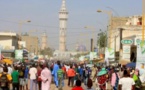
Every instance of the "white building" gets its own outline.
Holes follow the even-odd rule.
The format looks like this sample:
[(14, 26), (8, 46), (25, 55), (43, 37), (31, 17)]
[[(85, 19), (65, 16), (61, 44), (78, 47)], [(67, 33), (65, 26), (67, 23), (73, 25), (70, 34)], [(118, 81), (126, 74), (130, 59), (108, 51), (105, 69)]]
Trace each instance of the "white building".
[(68, 13), (66, 7), (65, 3), (66, 5), (66, 1), (64, 0), (62, 0), (62, 4), (59, 14), (59, 20), (60, 26), (59, 25), (60, 29), (59, 43), (59, 51), (63, 51), (62, 52), (66, 51), (66, 33), (67, 27), (66, 29), (67, 25)]
[(14, 53), (14, 50), (17, 49), (18, 49), (18, 42), (20, 38), (19, 38), (18, 34), (10, 32), (0, 32), (0, 41), (1, 51), (5, 57), (12, 57), (12, 53)]

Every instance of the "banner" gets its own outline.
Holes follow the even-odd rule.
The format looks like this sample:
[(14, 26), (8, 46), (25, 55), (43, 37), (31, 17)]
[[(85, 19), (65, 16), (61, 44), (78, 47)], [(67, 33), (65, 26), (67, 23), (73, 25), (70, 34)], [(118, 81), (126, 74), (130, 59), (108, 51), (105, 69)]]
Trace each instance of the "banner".
[(20, 60), (22, 61), (23, 57), (23, 50), (15, 50), (15, 59)]
[(141, 76), (144, 72), (145, 74), (145, 43), (140, 42), (139, 44), (138, 42), (137, 49), (137, 55), (136, 68), (139, 69), (140, 73)]
[(97, 58), (97, 52), (90, 52), (90, 60), (93, 60)]
[(123, 59), (128, 60), (130, 61), (130, 57), (131, 47), (129, 46), (125, 46), (124, 44), (123, 49)]
[(114, 61), (115, 59), (115, 50), (111, 48), (105, 48), (105, 60)]

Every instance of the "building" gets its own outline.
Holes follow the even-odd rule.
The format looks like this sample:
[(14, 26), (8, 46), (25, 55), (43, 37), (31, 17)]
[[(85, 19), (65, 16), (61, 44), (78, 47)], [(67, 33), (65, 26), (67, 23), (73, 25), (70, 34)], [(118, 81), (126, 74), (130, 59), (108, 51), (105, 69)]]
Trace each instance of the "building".
[[(142, 20), (141, 16), (132, 16), (128, 17), (114, 17), (112, 18), (111, 29), (109, 29), (108, 36), (109, 36), (108, 39), (108, 47), (113, 48), (117, 51), (116, 52), (120, 51), (121, 44), (120, 39), (122, 38), (129, 37), (133, 35), (137, 35), (142, 34)], [(121, 28), (123, 29), (122, 34), (121, 36), (120, 28)]]
[(59, 22), (60, 26), (59, 24), (60, 28), (60, 32), (59, 35), (60, 33), (59, 40), (59, 51), (63, 51), (62, 52), (66, 51), (66, 33), (67, 27), (66, 29), (67, 25), (68, 13), (66, 7), (66, 1), (64, 0), (62, 0), (62, 4), (61, 8), (59, 12)]
[[(140, 39), (141, 41), (142, 37), (141, 39), (142, 33), (142, 16), (138, 15), (135, 16), (125, 17), (121, 19), (120, 19), (116, 17), (117, 18), (112, 18), (111, 29), (109, 29), (109, 32), (112, 33), (108, 35), (110, 35), (108, 39), (108, 47), (113, 48), (115, 51), (117, 56), (116, 57), (120, 59), (120, 61), (124, 60), (129, 62), (130, 60), (131, 54), (132, 52), (136, 52), (136, 46), (135, 41), (136, 43), (136, 38)], [(122, 43), (123, 40), (129, 40), (133, 41), (133, 43), (128, 45)], [(126, 48), (130, 48), (130, 52), (129, 50), (128, 54), (124, 53), (124, 49)]]
[(26, 47), (23, 48), (25, 48), (31, 53), (33, 53), (37, 55), (39, 50), (38, 48), (39, 46), (39, 40), (37, 36), (34, 36), (25, 35), (21, 36), (21, 41), (25, 42), (26, 46), (25, 44)]
[(6, 57), (14, 57), (14, 53), (15, 49), (18, 49), (18, 42), (20, 39), (18, 35), (18, 34), (11, 32), (0, 32), (0, 45), (1, 51), (5, 58)]
[(48, 47), (47, 44), (47, 37), (46, 33), (43, 33), (42, 37), (40, 38), (42, 39), (41, 46), (41, 50), (43, 50)]

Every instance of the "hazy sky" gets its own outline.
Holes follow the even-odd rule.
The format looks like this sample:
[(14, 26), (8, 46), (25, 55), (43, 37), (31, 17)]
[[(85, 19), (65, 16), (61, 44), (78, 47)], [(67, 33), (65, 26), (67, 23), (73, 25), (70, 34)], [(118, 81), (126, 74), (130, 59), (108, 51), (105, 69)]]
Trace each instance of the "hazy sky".
[[(108, 11), (112, 11), (114, 16), (124, 16), (141, 15), (142, 11), (142, 0), (66, 0), (66, 4), (69, 14), (67, 30), (67, 48), (72, 50), (74, 49), (77, 42), (85, 45), (89, 48), (90, 38), (93, 37), (93, 33), (94, 34), (96, 39), (97, 36), (96, 36), (99, 31), (99, 29), (105, 30), (107, 29), (108, 19), (108, 15), (104, 13), (97, 13), (96, 11), (99, 9)], [(31, 20), (31, 23), (23, 24), (22, 27), (22, 32), (31, 32), (31, 34), (40, 36), (44, 31), (46, 31), (48, 36), (48, 45), (53, 48), (58, 49), (59, 41), (59, 22), (58, 13), (60, 9), (62, 0), (0, 0), (0, 31), (7, 31), (20, 32), (19, 23), (20, 21), (24, 21)], [(85, 26), (90, 26), (95, 28), (94, 32), (92, 30), (88, 29), (84, 29)]]

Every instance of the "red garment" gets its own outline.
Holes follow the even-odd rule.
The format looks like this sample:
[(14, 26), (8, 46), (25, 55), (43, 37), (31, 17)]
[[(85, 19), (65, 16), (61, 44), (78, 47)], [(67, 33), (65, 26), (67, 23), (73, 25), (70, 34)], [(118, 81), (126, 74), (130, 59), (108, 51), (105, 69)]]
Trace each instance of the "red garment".
[(43, 70), (39, 70), (37, 71), (38, 75), (38, 81), (41, 81), (41, 76), (40, 78), (41, 72)]
[(85, 90), (81, 87), (75, 87), (73, 88), (71, 89), (73, 90)]
[(66, 72), (66, 68), (64, 67), (62, 67), (62, 69), (65, 73)]
[(76, 71), (75, 73), (74, 68), (73, 70), (72, 68), (68, 70), (67, 73), (68, 77), (74, 77), (76, 75)]
[(98, 79), (97, 77), (100, 89), (105, 90), (106, 90), (106, 83), (107, 79), (106, 75), (101, 75), (103, 76), (99, 76)]

